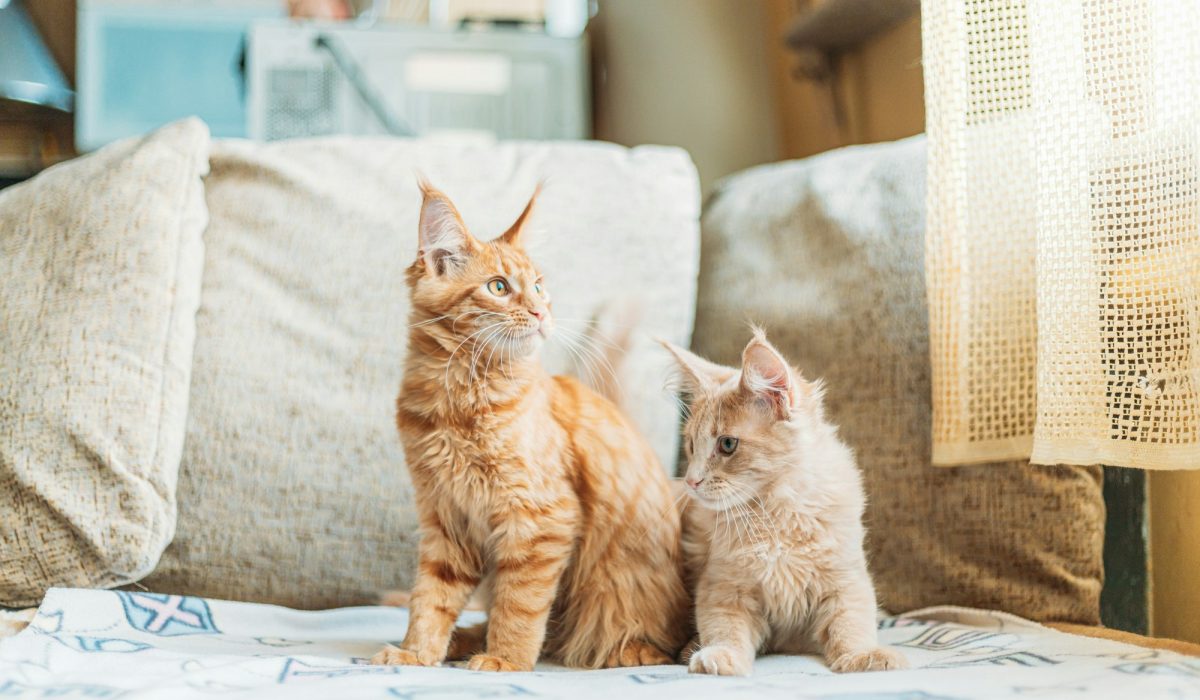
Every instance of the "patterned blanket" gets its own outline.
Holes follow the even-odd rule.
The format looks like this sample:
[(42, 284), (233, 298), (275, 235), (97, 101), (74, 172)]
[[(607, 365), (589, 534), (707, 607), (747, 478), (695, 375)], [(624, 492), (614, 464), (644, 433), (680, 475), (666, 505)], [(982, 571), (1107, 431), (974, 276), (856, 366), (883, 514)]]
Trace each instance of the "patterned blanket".
[(837, 676), (814, 657), (771, 656), (758, 659), (752, 678), (723, 678), (689, 675), (681, 665), (595, 671), (570, 671), (547, 664), (532, 673), (496, 675), (455, 668), (376, 667), (365, 664), (381, 643), (401, 637), (408, 617), (404, 609), (371, 607), (305, 612), (276, 607), (150, 593), (55, 589), (48, 594), (29, 628), (0, 642), (0, 697), (59, 698), (286, 698), (299, 699), (398, 698), (412, 700), (521, 697), (584, 700), (595, 698), (822, 698), (828, 700), (949, 700), (963, 698), (1200, 698), (1200, 659), (1057, 632), (1007, 614), (955, 608), (936, 608), (880, 620), (882, 641), (904, 651), (914, 668), (908, 671)]

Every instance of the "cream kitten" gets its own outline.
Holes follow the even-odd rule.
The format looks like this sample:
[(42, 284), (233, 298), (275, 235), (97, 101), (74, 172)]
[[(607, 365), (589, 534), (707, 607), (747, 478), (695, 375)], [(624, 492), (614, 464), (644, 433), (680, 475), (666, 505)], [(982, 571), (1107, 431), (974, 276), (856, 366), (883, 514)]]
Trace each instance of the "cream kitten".
[(906, 668), (906, 660), (894, 650), (881, 647), (877, 639), (876, 600), (863, 549), (863, 489), (854, 456), (823, 416), (821, 385), (803, 380), (757, 329), (743, 354), (741, 371), (711, 363), (685, 350), (664, 343), (679, 363), (692, 401), (684, 433), (688, 466), (685, 480), (690, 501), (684, 512), (684, 546), (694, 590), (699, 649), (693, 644), (688, 667), (697, 674), (744, 675), (751, 672), (756, 652), (802, 653), (819, 650), (836, 673)]

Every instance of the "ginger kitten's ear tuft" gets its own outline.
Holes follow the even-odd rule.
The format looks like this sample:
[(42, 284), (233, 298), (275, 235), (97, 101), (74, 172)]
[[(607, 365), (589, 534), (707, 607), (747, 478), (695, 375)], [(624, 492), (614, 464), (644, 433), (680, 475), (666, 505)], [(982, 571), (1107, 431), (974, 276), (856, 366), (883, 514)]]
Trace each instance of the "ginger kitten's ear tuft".
[(427, 180), (419, 179), (418, 183), (423, 196), (419, 222), (419, 253), (427, 269), (440, 276), (461, 269), (467, 257), (478, 250), (479, 244), (469, 232), (452, 201), (443, 193), (435, 188)]
[(528, 224), (535, 207), (535, 203), (542, 189), (544, 183), (539, 183), (535, 188), (526, 206), (515, 222), (500, 237), (501, 240), (511, 245), (518, 246), (522, 244), (523, 233)]
[(754, 336), (744, 349), (742, 359), (742, 374), (740, 382), (741, 389), (770, 406), (778, 419), (783, 420), (790, 418), (792, 409), (796, 407), (797, 391), (797, 381), (783, 356), (768, 342), (763, 332), (759, 329), (754, 329)]
[(659, 343), (673, 356), (681, 371), (688, 389), (693, 393), (706, 392), (720, 385), (736, 374), (738, 370), (713, 363), (667, 341), (658, 338)]

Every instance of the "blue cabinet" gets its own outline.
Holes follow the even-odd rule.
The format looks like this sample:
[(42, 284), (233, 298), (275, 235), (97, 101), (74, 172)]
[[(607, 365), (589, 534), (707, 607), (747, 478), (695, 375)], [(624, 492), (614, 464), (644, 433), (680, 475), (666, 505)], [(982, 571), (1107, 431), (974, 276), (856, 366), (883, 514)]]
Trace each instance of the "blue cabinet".
[(78, 11), (76, 145), (83, 152), (117, 139), (146, 132), (171, 121), (195, 114), (208, 122), (214, 136), (231, 137), (246, 136), (245, 90), (241, 65), (247, 33), (253, 20), (281, 17), (284, 3), (273, 0), (197, 0), (171, 3), (122, 0), (81, 0)]

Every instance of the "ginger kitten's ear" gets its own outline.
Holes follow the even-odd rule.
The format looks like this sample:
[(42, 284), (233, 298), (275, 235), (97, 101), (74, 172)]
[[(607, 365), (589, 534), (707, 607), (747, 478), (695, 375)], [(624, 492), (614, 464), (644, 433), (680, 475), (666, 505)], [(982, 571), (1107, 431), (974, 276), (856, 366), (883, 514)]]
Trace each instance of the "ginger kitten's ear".
[(771, 407), (778, 419), (787, 420), (796, 406), (798, 396), (797, 385), (798, 381), (784, 358), (767, 340), (761, 330), (755, 330), (754, 336), (744, 349), (742, 359), (742, 372), (740, 386), (743, 391), (763, 401)]
[(539, 183), (532, 194), (526, 206), (516, 221), (511, 225), (507, 231), (500, 236), (500, 239), (511, 245), (520, 246), (523, 233), (530, 219), (535, 207), (536, 200), (540, 193), (543, 185)]
[(658, 342), (671, 353), (681, 370), (688, 389), (693, 393), (707, 391), (723, 383), (736, 374), (738, 370), (713, 363), (667, 341), (660, 339)]
[(439, 276), (460, 269), (468, 257), (479, 249), (479, 244), (469, 232), (452, 201), (443, 193), (423, 179), (419, 183), (423, 198), (419, 221), (419, 253), (427, 268)]

